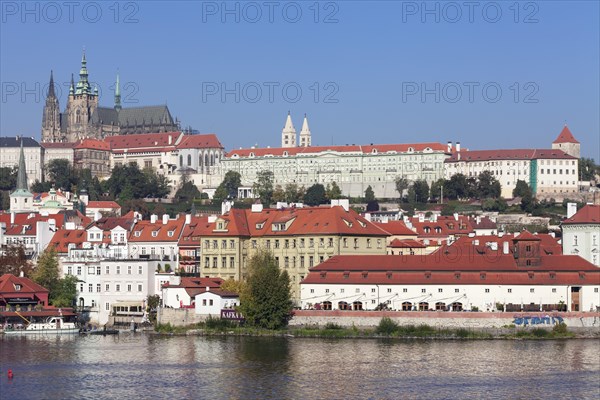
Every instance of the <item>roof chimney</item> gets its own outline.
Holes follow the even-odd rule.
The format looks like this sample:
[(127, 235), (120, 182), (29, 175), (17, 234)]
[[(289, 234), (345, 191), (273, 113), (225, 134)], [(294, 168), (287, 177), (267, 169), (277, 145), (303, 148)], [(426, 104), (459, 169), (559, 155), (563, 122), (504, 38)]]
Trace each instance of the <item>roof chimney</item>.
[(162, 221), (163, 225), (166, 225), (168, 223), (169, 219), (169, 214), (163, 214), (162, 217)]
[(571, 218), (572, 217), (576, 214), (577, 210), (577, 203), (574, 203), (570, 202), (568, 203), (567, 204), (567, 218)]
[(171, 145), (172, 143), (172, 136), (170, 135), (168, 135), (168, 144)]
[(459, 215), (458, 213), (454, 213), (453, 216), (456, 222), (457, 221), (459, 220)]
[(509, 255), (509, 243), (508, 241), (504, 241), (503, 244), (503, 254), (507, 255), (508, 253)]
[(210, 287), (208, 286), (206, 286), (206, 292), (210, 292)]
[(14, 225), (15, 221), (15, 212), (13, 211), (11, 211), (10, 216), (10, 221), (11, 225)]
[(252, 204), (251, 208), (251, 212), (255, 213), (259, 213), (263, 211), (263, 207), (262, 203), (258, 203), (256, 204)]
[(152, 214), (150, 218), (150, 222), (153, 224), (157, 222), (158, 216), (156, 214)]
[(100, 211), (95, 211), (94, 216), (94, 221), (98, 221), (101, 217), (102, 219), (102, 213), (101, 215)]
[(447, 146), (447, 152), (450, 153), (452, 152), (452, 142), (450, 141), (448, 141)]
[(185, 217), (185, 224), (188, 225), (191, 223), (191, 214), (186, 214)]
[(460, 152), (460, 148), (461, 148), (460, 142), (456, 142), (456, 152), (458, 153)]

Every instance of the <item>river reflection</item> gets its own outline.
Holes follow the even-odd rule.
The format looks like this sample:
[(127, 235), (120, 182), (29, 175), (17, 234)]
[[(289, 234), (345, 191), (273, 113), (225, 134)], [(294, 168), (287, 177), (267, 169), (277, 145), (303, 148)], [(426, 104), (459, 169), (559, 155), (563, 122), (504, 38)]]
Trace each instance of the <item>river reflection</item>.
[[(126, 399), (130, 398), (217, 399), (413, 399), (516, 398), (563, 398), (600, 399), (600, 342), (592, 340), (548, 341), (453, 341), (337, 340), (282, 338), (220, 337), (165, 337), (138, 334), (110, 337), (0, 337), (0, 399)], [(10, 367), (16, 377), (9, 382), (6, 373)]]

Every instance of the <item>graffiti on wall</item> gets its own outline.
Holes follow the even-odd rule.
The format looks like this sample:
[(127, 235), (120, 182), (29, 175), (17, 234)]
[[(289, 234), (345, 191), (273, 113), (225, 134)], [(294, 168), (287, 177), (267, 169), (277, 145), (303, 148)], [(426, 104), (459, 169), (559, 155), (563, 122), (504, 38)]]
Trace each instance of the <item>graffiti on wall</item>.
[(563, 318), (559, 316), (553, 316), (551, 317), (547, 315), (545, 316), (515, 316), (513, 322), (516, 325), (521, 325), (525, 326), (532, 325), (551, 325), (563, 323)]

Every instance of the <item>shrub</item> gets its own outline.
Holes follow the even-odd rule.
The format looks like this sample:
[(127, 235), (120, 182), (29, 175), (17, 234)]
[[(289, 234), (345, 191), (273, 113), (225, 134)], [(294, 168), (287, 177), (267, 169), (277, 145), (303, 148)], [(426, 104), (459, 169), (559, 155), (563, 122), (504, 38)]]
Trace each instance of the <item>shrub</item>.
[(471, 332), (468, 329), (464, 328), (458, 328), (455, 332), (456, 337), (462, 338), (466, 338), (471, 336)]
[(549, 335), (549, 331), (545, 329), (541, 328), (534, 328), (531, 330), (531, 334), (536, 337), (545, 337)]
[(397, 331), (399, 327), (398, 323), (392, 320), (388, 317), (383, 317), (378, 325), (376, 329), (376, 333), (381, 334), (390, 335)]
[(329, 330), (338, 330), (343, 329), (341, 328), (343, 327), (338, 324), (331, 322), (329, 322), (325, 324), (324, 329)]
[(208, 329), (222, 330), (231, 329), (236, 327), (236, 323), (232, 321), (223, 319), (209, 315), (209, 316), (204, 322), (205, 327)]
[(562, 323), (555, 324), (552, 330), (552, 333), (556, 335), (565, 335), (569, 333), (568, 330), (567, 326), (564, 322), (560, 322)]

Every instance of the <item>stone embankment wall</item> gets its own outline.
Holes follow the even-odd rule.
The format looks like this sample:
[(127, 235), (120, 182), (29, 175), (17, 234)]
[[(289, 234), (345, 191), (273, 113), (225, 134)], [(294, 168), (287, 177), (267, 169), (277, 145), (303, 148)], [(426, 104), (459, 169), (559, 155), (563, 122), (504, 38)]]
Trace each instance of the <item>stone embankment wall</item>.
[(439, 328), (471, 328), (475, 329), (488, 328), (500, 328), (512, 325), (519, 327), (552, 327), (555, 323), (563, 322), (570, 328), (600, 329), (600, 312), (552, 312), (548, 313), (542, 312), (520, 312), (516, 313), (494, 312), (426, 312), (411, 311), (407, 312), (395, 311), (345, 311), (335, 310), (331, 311), (301, 310), (296, 310), (289, 326), (312, 326), (316, 325), (323, 326), (328, 323), (334, 323), (344, 327), (377, 327), (382, 317), (388, 317), (402, 325), (419, 325), (424, 324)]
[(159, 308), (157, 314), (157, 322), (160, 324), (167, 324), (169, 323), (173, 326), (185, 326), (195, 324), (204, 321), (207, 317), (207, 315), (196, 314), (194, 308), (182, 308), (178, 309), (168, 308)]

